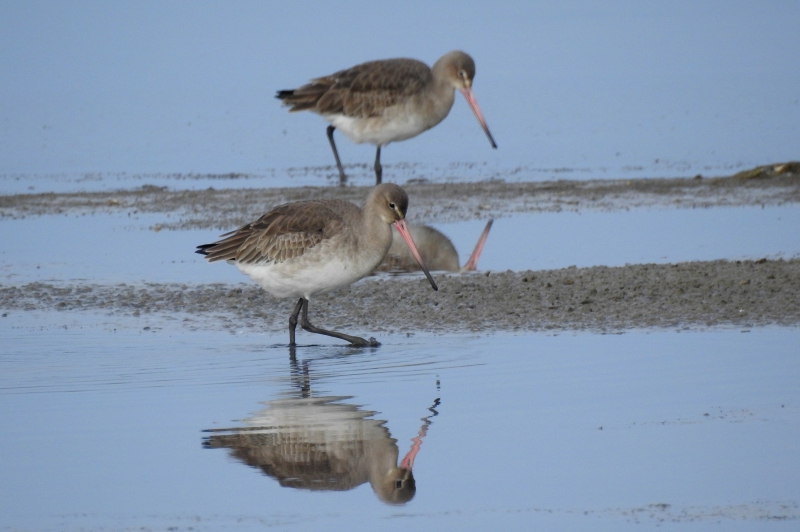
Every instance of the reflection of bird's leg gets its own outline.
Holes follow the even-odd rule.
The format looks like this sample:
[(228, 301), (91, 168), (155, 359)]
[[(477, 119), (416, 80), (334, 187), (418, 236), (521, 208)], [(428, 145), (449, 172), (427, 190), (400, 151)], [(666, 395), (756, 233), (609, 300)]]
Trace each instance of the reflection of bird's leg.
[(409, 470), (413, 469), (414, 460), (421, 446), (422, 440), (427, 433), (429, 427), (432, 423), (431, 418), (439, 414), (435, 409), (440, 403), (440, 399), (436, 398), (432, 406), (428, 408), (432, 413), (431, 415), (421, 418), (423, 423), (416, 437), (412, 438), (412, 446), (400, 463), (400, 468)]
[(311, 397), (310, 386), (310, 380), (308, 362), (304, 360), (302, 363), (302, 371), (299, 367), (295, 352), (295, 346), (290, 346), (290, 355), (291, 377), (293, 384), (297, 386), (299, 389), (301, 397), (306, 398)]
[(307, 398), (311, 396), (310, 387), (310, 380), (308, 362), (303, 360), (302, 386), (301, 389), (301, 394), (303, 398)]

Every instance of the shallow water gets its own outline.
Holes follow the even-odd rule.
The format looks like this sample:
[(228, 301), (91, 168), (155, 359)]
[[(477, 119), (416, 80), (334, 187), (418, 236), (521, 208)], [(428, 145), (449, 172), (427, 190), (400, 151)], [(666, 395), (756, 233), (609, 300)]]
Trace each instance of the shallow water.
[(79, 217), (47, 216), (35, 217), (19, 220), (3, 220), (2, 225), (7, 233), (7, 239), (0, 253), (0, 277), (4, 282), (20, 283), (38, 280), (46, 281), (79, 280), (98, 283), (115, 282), (241, 282), (244, 278), (237, 269), (223, 264), (209, 265), (195, 251), (198, 245), (216, 240), (220, 232), (195, 230), (179, 231), (157, 231), (152, 229), (165, 219), (163, 215), (88, 215)]
[[(439, 528), (474, 530), (542, 527), (617, 530), (721, 523), (730, 530), (791, 529), (800, 517), (800, 392), (799, 329), (785, 328), (641, 332), (622, 334), (381, 335), (381, 348), (356, 350), (300, 332), (300, 342), (322, 342), (298, 347), (292, 360), (284, 332), (273, 334), (188, 330), (180, 315), (110, 315), (99, 312), (14, 311), (0, 319), (0, 530), (192, 529), (197, 530), (304, 529), (314, 525), (336, 530)], [(479, 268), (498, 270), (797, 254), (798, 207), (636, 210), (617, 213), (555, 213), (496, 220)], [(6, 236), (0, 260), (3, 282), (245, 282), (233, 266), (205, 264), (193, 247), (217, 235), (214, 231), (153, 231), (162, 215), (41, 216), (2, 222)], [(412, 462), (416, 493), (406, 505), (386, 505), (380, 475), (404, 460)], [(466, 257), (484, 222), (440, 225)], [(323, 473), (302, 459), (316, 456)]]
[[(475, 94), (500, 148), (492, 150), (460, 94), (447, 120), (416, 138), (388, 146), (382, 154), (388, 181), (408, 178), (403, 163), (423, 163), (426, 175), (436, 180), (524, 176), (528, 179), (601, 177), (727, 175), (738, 169), (796, 157), (800, 126), (798, 33), (779, 29), (799, 17), (800, 9), (794, 2), (647, 3), (624, 0), (595, 6), (580, 2), (510, 2), (500, 5), (483, 2), (409, 2), (400, 10), (386, 4), (362, 1), (327, 6), (300, 2), (277, 5), (255, 2), (145, 5), (134, 2), (95, 4), (51, 2), (46, 10), (28, 3), (0, 3), (0, 71), (9, 72), (0, 89), (0, 174), (90, 176), (77, 186), (95, 187), (92, 176), (113, 174), (254, 172), (265, 176), (269, 187), (324, 183), (324, 178), (304, 172), (304, 166), (331, 167), (323, 175), (335, 175), (323, 119), (308, 113), (289, 114), (273, 96), (276, 92), (370, 59), (413, 56), (430, 64), (453, 47), (465, 49), (476, 60)], [(354, 181), (369, 184), (374, 148), (338, 140), (343, 163), (360, 166)]]
[[(494, 271), (561, 268), (569, 266), (619, 265), (639, 263), (669, 263), (698, 260), (792, 257), (800, 255), (800, 240), (796, 236), (796, 228), (800, 226), (800, 205), (774, 207), (740, 207), (705, 209), (644, 209), (625, 212), (543, 213), (495, 220), (479, 264), (479, 269)], [(148, 282), (204, 283), (213, 282), (240, 282), (246, 279), (236, 268), (222, 264), (209, 265), (194, 251), (197, 245), (215, 240), (220, 232), (204, 230), (176, 231), (154, 231), (153, 227), (165, 221), (163, 215), (142, 215), (128, 216), (97, 214), (77, 217), (47, 216), (1, 221), (5, 234), (4, 246), (0, 251), (0, 280), (15, 284), (33, 281)], [(453, 240), (463, 265), (485, 225), (484, 220), (434, 225)]]
[[(719, 522), (733, 530), (792, 529), (799, 516), (800, 368), (796, 353), (800, 332), (793, 329), (689, 333), (665, 332), (599, 336), (591, 335), (389, 336), (377, 350), (354, 350), (330, 344), (298, 347), (294, 365), (282, 336), (166, 331), (100, 330), (89, 325), (59, 329), (3, 320), (0, 389), (2, 527), (15, 530), (133, 529), (141, 527), (205, 530), (247, 530), (273, 526), (294, 530), (318, 525), (335, 530), (405, 529), (409, 527), (482, 530), (489, 526), (519, 529), (538, 525), (603, 530)], [(422, 428), (428, 426), (414, 463), (417, 495), (405, 506), (386, 506), (366, 482), (344, 492), (281, 487), (277, 480), (218, 449), (203, 448), (203, 443), (224, 433), (203, 431), (240, 427), (280, 416), (281, 406), (306, 394), (357, 413), (343, 426), (334, 411), (315, 410), (316, 437), (335, 441), (357, 419), (383, 420), (402, 458)]]
[[(788, 328), (639, 332), (620, 334), (383, 335), (377, 350), (353, 350), (300, 332), (300, 341), (323, 342), (288, 352), (285, 335), (188, 330), (179, 317), (20, 310), (0, 316), (0, 530), (252, 530), (266, 528), (352, 530), (401, 529), (529, 529), (632, 530), (722, 526), (726, 530), (794, 530), (800, 515), (800, 329)], [(591, 8), (581, 3), (421, 4), (387, 14), (387, 4), (209, 4), (0, 4), (0, 71), (14, 73), (0, 87), (0, 193), (126, 189), (151, 184), (172, 189), (319, 185), (336, 181), (322, 118), (305, 113), (290, 115), (272, 97), (274, 91), (364, 60), (405, 55), (430, 61), (456, 46), (477, 59), (476, 95), (500, 148), (492, 150), (459, 95), (450, 117), (430, 132), (383, 150), (386, 180), (479, 181), (718, 175), (795, 157), (800, 115), (797, 60), (798, 32), (785, 29), (799, 9), (791, 3), (703, 5), (684, 1), (655, 5), (626, 2)], [(483, 270), (539, 269), (648, 262), (797, 256), (800, 209), (792, 206), (539, 214), (497, 219), (478, 267)], [(234, 267), (206, 264), (193, 250), (217, 237), (217, 231), (154, 231), (164, 216), (47, 216), (1, 221), (0, 283), (41, 281), (74, 283), (247, 282)], [(365, 478), (365, 464), (380, 472), (418, 446), (413, 466), (417, 494), (404, 506), (386, 506)], [(315, 476), (290, 450), (345, 450), (361, 459), (348, 469), (338, 455), (333, 474)], [(374, 149), (339, 140), (339, 151), (354, 184), (370, 184)], [(466, 259), (485, 221), (439, 225)], [(283, 486), (274, 478), (283, 458), (285, 484), (318, 487), (361, 483), (344, 492)], [(219, 447), (242, 435), (237, 453), (273, 473), (271, 477)], [(256, 444), (289, 435), (289, 450)], [(318, 47), (333, 26), (341, 31)]]
[[(673, 263), (690, 261), (756, 259), (763, 257), (794, 257), (800, 255), (800, 240), (797, 236), (797, 229), (800, 225), (800, 205), (789, 205), (777, 207), (733, 207), (706, 209), (635, 209), (630, 211), (541, 213), (515, 216), (495, 220), (479, 263), (479, 269), (496, 271), (557, 269), (570, 266), (585, 267), (599, 265), (616, 266), (647, 263)], [(467, 260), (485, 224), (484, 220), (449, 224), (431, 224), (451, 238), (458, 251), (462, 263)]]

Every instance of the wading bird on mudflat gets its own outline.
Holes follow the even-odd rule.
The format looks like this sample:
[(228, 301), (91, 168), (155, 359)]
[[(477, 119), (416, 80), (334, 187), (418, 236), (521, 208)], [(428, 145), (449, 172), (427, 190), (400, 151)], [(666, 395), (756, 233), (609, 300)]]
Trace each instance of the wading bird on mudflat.
[(469, 55), (461, 51), (452, 51), (439, 58), (431, 68), (418, 60), (402, 58), (366, 62), (330, 75), (316, 78), (309, 83), (296, 89), (278, 91), (276, 97), (289, 107), (290, 112), (309, 110), (321, 115), (329, 124), (327, 134), (336, 162), (342, 186), (347, 181), (333, 137), (334, 130), (339, 129), (354, 143), (369, 143), (377, 146), (374, 167), (377, 185), (382, 183), (381, 148), (389, 143), (412, 138), (440, 123), (448, 114), (454, 102), (456, 89), (463, 94), (494, 149), (497, 147), (475, 99), (472, 88), (476, 65)]
[(222, 236), (218, 242), (198, 246), (197, 253), (204, 255), (209, 262), (224, 260), (234, 264), (267, 292), (278, 298), (299, 298), (289, 320), (289, 346), (295, 346), (295, 330), (298, 322), (304, 330), (345, 340), (355, 346), (364, 347), (381, 345), (373, 338), (367, 339), (316, 327), (308, 319), (309, 300), (313, 296), (345, 287), (373, 272), (384, 258), (392, 243), (392, 226), (400, 233), (434, 289), (438, 288), (418, 252), (405, 221), (409, 198), (402, 188), (392, 183), (384, 183), (372, 189), (362, 208), (343, 200), (313, 200), (290, 203), (276, 207), (256, 220)]

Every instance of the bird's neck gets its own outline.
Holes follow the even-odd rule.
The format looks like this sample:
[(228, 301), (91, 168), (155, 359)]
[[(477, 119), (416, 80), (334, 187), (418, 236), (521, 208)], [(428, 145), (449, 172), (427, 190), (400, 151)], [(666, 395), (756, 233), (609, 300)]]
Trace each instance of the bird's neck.
[(432, 79), (433, 81), (428, 88), (439, 94), (444, 94), (449, 93), (452, 99), (455, 88), (449, 79), (447, 71), (448, 66), (440, 58), (431, 68)]
[[(369, 201), (363, 208), (359, 234), (359, 239), (361, 242), (368, 243), (368, 247), (376, 250), (376, 254), (380, 254), (380, 260), (375, 265), (376, 267), (391, 245), (392, 239), (392, 230), (391, 225), (384, 221), (380, 216), (377, 207)], [(384, 250), (381, 254), (379, 250)]]
[(425, 88), (426, 95), (421, 99), (429, 108), (428, 112), (432, 116), (437, 116), (434, 125), (446, 117), (452, 107), (455, 97), (455, 88), (446, 75), (445, 67), (441, 62), (437, 61), (432, 68), (432, 82)]

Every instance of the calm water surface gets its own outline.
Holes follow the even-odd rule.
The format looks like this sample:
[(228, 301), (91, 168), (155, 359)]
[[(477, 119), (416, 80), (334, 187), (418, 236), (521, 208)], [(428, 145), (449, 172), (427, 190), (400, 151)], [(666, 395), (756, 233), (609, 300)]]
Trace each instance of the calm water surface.
[[(500, 148), (492, 150), (460, 94), (447, 120), (419, 137), (387, 146), (382, 155), (388, 181), (409, 178), (405, 163), (422, 164), (425, 176), (437, 180), (506, 177), (529, 179), (725, 175), (746, 167), (797, 158), (797, 140), (800, 136), (800, 58), (800, 32), (781, 29), (800, 18), (800, 4), (793, 2), (698, 2), (683, 0), (661, 3), (620, 0), (591, 5), (580, 1), (438, 2), (408, 1), (403, 6), (358, 0), (334, 4), (241, 2), (143, 3), (131, 1), (92, 3), (63, 1), (42, 3), (0, 2), (0, 71), (7, 73), (0, 87), (0, 176), (69, 175), (83, 181), (76, 186), (90, 188), (107, 186), (91, 178), (123, 173), (257, 173), (270, 186), (321, 184), (326, 180), (303, 169), (334, 165), (322, 119), (309, 113), (288, 114), (273, 94), (364, 61), (395, 57), (415, 57), (430, 64), (451, 49), (465, 49), (476, 60), (475, 94)], [(375, 149), (341, 139), (338, 143), (343, 164), (370, 166)], [(0, 181), (0, 188), (47, 190), (39, 182)], [(354, 169), (357, 184), (371, 183), (369, 168)]]
[[(0, 360), (0, 477), (0, 527), (10, 530), (48, 530), (168, 528), (203, 530), (302, 529), (312, 526), (336, 530), (431, 528), (484, 530), (488, 527), (575, 526), (592, 530), (616, 530), (697, 521), (703, 526), (721, 521), (728, 530), (791, 530), (800, 516), (800, 388), (799, 331), (790, 329), (688, 333), (669, 332), (592, 335), (389, 336), (378, 350), (355, 350), (331, 344), (298, 347), (293, 359), (281, 335), (105, 330), (94, 326), (42, 327), (9, 318), (2, 321)], [(388, 505), (380, 481), (411, 452), (415, 487), (407, 504)], [(56, 324), (60, 317), (38, 322)]]
[[(670, 263), (696, 260), (778, 258), (800, 256), (800, 242), (795, 233), (800, 224), (800, 205), (776, 207), (743, 207), (699, 209), (645, 209), (622, 212), (544, 213), (503, 218), (495, 221), (479, 263), (479, 269), (494, 271), (561, 268), (573, 265), (581, 267), (598, 265), (619, 266), (629, 263)], [(194, 252), (196, 245), (215, 240), (220, 231), (208, 230), (176, 231), (152, 231), (152, 227), (166, 220), (161, 214), (136, 217), (103, 215), (75, 217), (49, 216), (3, 221), (4, 245), (0, 250), (0, 281), (17, 284), (31, 281), (148, 282), (205, 283), (248, 281), (235, 268), (220, 264), (209, 265)], [(486, 221), (433, 225), (451, 238), (463, 264), (471, 252)]]
[[(0, 322), (0, 531), (325, 529), (329, 530), (650, 529), (794, 530), (800, 517), (800, 329), (635, 332), (622, 335), (385, 336), (378, 350), (353, 350), (330, 343), (299, 347), (292, 358), (281, 335), (186, 331), (169, 320), (148, 331), (143, 320), (80, 313), (12, 312)], [(798, 35), (785, 21), (797, 19), (797, 3), (702, 3), (683, 1), (648, 5), (623, 1), (589, 9), (584, 3), (411, 3), (402, 11), (381, 3), (314, 4), (212, 3), (0, 4), (0, 70), (11, 73), (0, 87), (0, 193), (126, 189), (154, 183), (172, 188), (323, 185), (332, 159), (319, 116), (287, 114), (272, 97), (275, 91), (365, 60), (409, 55), (430, 62), (449, 49), (464, 48), (478, 64), (475, 92), (500, 148), (492, 151), (460, 96), (448, 120), (420, 137), (389, 146), (383, 154), (388, 179), (475, 180), (725, 175), (748, 166), (798, 158)], [(533, 215), (497, 220), (479, 267), (496, 270), (798, 255), (798, 207)], [(45, 217), (1, 222), (0, 282), (244, 282), (235, 268), (204, 264), (193, 248), (216, 237), (216, 231), (153, 232), (162, 217)], [(484, 222), (439, 225), (466, 258)], [(342, 140), (338, 147), (346, 165), (371, 164), (374, 150)], [(255, 173), (249, 180), (177, 179), (169, 173)], [(352, 167), (354, 184), (371, 183), (368, 167)]]

